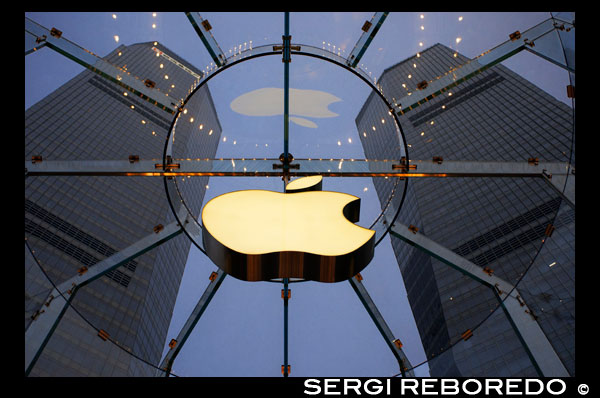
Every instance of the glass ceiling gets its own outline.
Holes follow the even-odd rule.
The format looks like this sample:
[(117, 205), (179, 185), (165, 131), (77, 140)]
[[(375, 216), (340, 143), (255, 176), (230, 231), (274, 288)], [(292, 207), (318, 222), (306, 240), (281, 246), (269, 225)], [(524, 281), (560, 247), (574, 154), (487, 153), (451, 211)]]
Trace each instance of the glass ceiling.
[[(282, 361), (282, 311), (278, 284), (246, 283), (227, 277), (175, 362), (172, 372), (179, 376), (280, 376), (279, 366)], [(348, 284), (322, 284), (309, 282), (292, 285), (294, 293), (290, 302), (289, 353), (293, 376), (392, 376), (398, 374), (398, 365), (365, 310)], [(290, 66), (290, 99), (289, 150), (296, 159), (365, 159), (355, 120), (372, 88), (352, 72), (314, 57), (292, 54)], [(552, 17), (548, 12), (509, 13), (393, 12), (388, 15), (357, 65), (361, 75), (376, 85), (384, 70), (440, 42), (468, 58), (474, 58), (507, 41), (510, 33), (528, 29)], [(283, 151), (283, 65), (280, 54), (253, 59), (224, 70), (208, 82), (222, 129), (216, 158), (277, 159)], [(119, 45), (156, 41), (206, 74), (217, 73), (218, 68), (184, 13), (142, 12), (63, 13), (27, 12), (25, 16), (47, 28), (57, 27), (65, 38), (100, 57), (107, 55)], [(417, 376), (428, 376), (427, 362), (391, 245), (387, 236), (376, 249), (376, 256), (363, 273), (364, 283), (392, 331), (401, 339)], [(230, 62), (265, 45), (281, 45), (284, 28), (284, 13), (201, 12), (202, 18), (210, 22), (212, 35)], [(374, 12), (346, 12), (320, 13), (299, 12), (290, 14), (291, 45), (309, 46), (347, 58), (363, 32), (360, 28), (373, 17)], [(85, 70), (83, 66), (47, 47), (25, 57), (25, 110)], [(528, 51), (522, 51), (501, 63), (570, 107), (574, 106), (565, 89), (572, 82), (566, 70)], [(198, 249), (192, 246), (163, 353), (168, 351), (168, 342), (178, 333), (209, 282), (207, 276), (216, 268)], [(378, 236), (383, 238), (386, 227), (379, 218), (381, 209), (371, 177), (335, 178), (324, 179), (323, 189), (349, 193), (362, 198), (359, 225), (369, 227), (377, 220)], [(280, 177), (210, 177), (204, 202), (231, 190), (262, 189), (283, 191)], [(177, 123), (196, 123), (201, 131), (201, 121), (189, 121), (183, 114)], [(403, 156), (404, 141), (400, 138), (393, 144)], [(407, 95), (417, 84), (407, 75)], [(394, 123), (394, 117), (382, 113), (382, 123)], [(177, 92), (182, 100), (194, 87)], [(185, 184), (191, 177), (182, 177), (179, 184)], [(384, 92), (387, 99), (399, 94)]]

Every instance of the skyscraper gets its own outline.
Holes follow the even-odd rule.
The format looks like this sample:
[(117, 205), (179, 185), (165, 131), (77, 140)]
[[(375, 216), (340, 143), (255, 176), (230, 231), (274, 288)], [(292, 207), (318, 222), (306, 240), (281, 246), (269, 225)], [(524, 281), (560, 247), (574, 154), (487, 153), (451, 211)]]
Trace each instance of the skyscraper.
[[(191, 242), (185, 235), (181, 235), (136, 258), (82, 288), (71, 303), (84, 317), (69, 307), (31, 372), (30, 376), (154, 376), (154, 368), (145, 363), (159, 364), (168, 328)], [(153, 232), (154, 227), (175, 221), (165, 195), (162, 178), (134, 177), (65, 177), (27, 177), (25, 183), (25, 236), (39, 263), (54, 283), (58, 284), (76, 275), (81, 266), (90, 267)], [(132, 94), (118, 84), (86, 70), (25, 111), (25, 157), (40, 156), (45, 160), (126, 160), (132, 155), (161, 162), (165, 141), (173, 116)], [(148, 42), (118, 47), (103, 59), (142, 80), (149, 79), (156, 88), (176, 101), (185, 97), (202, 72), (157, 42)], [(172, 157), (191, 158), (214, 158), (222, 129), (209, 90), (205, 85), (191, 98), (178, 122)], [(25, 328), (29, 326), (53, 287), (26, 251)], [(177, 181), (187, 205), (197, 217), (200, 213), (208, 177)], [(124, 349), (100, 338), (88, 321), (95, 327), (103, 330)]]
[[(398, 218), (399, 223), (417, 226), (424, 235), (514, 285), (518, 283), (518, 290), (569, 374), (575, 375), (575, 260), (574, 209), (544, 182), (536, 178), (414, 178), (409, 181), (405, 200)], [(409, 158), (430, 161), (435, 157), (448, 161), (526, 161), (536, 158), (540, 161), (575, 163), (572, 109), (502, 65), (496, 65), (399, 117), (408, 144)], [(409, 300), (433, 376), (537, 376), (535, 367), (502, 309), (494, 310), (499, 304), (491, 290), (412, 246), (392, 237), (391, 241), (406, 287)], [(470, 59), (443, 45), (437, 44), (385, 70), (379, 80), (385, 96), (399, 99), (417, 91), (419, 83), (449, 73)], [(383, 121), (388, 109), (374, 93), (369, 96), (355, 120), (366, 156), (370, 159), (398, 159), (400, 153), (394, 128)], [(383, 207), (392, 190), (393, 180), (379, 177), (373, 180)], [(468, 329), (475, 329), (472, 337), (463, 340), (460, 335)], [(395, 195), (393, 201), (398, 207), (400, 195)], [(548, 225), (555, 229), (548, 238)]]

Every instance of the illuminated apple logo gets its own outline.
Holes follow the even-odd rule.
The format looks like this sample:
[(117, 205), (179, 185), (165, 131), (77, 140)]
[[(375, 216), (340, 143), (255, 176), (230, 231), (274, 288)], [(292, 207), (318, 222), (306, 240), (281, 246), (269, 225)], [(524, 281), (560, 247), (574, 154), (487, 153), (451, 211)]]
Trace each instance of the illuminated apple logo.
[(207, 203), (202, 210), (203, 236), (204, 247), (210, 259), (228, 274), (244, 281), (262, 281), (280, 278), (297, 278), (325, 282), (336, 282), (349, 279), (366, 267), (374, 256), (375, 231), (353, 224), (359, 220), (360, 198), (346, 193), (321, 191), (321, 176), (300, 178), (289, 183), (285, 193), (263, 190), (247, 190), (230, 192), (214, 198)]

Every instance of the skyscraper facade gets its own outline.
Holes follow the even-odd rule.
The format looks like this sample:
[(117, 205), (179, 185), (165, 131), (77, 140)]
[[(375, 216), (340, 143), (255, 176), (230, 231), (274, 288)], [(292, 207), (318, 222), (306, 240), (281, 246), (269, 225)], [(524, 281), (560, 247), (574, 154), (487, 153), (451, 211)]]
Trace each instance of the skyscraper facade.
[[(519, 292), (570, 375), (575, 375), (575, 211), (544, 180), (528, 178), (413, 178), (408, 181), (406, 196), (397, 221), (405, 225), (414, 225), (426, 236), (517, 287)], [(527, 162), (529, 158), (542, 161), (575, 163), (572, 109), (499, 63), (399, 117), (408, 146), (409, 158), (430, 161), (435, 157), (448, 161), (510, 161)], [(433, 376), (538, 376), (536, 369), (505, 314), (491, 290), (414, 247), (392, 236), (391, 241), (407, 291), (408, 297)], [(398, 100), (416, 91), (419, 83), (450, 73), (470, 59), (443, 45), (437, 44), (387, 69), (378, 80), (385, 95)], [(394, 127), (384, 122), (388, 109), (376, 94), (371, 94), (355, 119), (366, 157), (372, 159), (400, 159), (401, 151)], [(383, 207), (394, 186), (394, 180), (378, 177), (373, 180)], [(475, 332), (465, 341), (460, 337), (468, 328)], [(400, 193), (391, 200), (396, 206), (400, 205)], [(548, 224), (555, 228), (548, 237)]]
[[(31, 372), (30, 376), (151, 376), (160, 362), (172, 313), (191, 242), (182, 234), (82, 287), (71, 303), (82, 316), (69, 307)], [(25, 292), (25, 329), (30, 326), (37, 310), (41, 308), (52, 288), (39, 265), (56, 285), (74, 276), (82, 266), (90, 267), (153, 232), (155, 226), (174, 221), (165, 193), (162, 178), (144, 177), (30, 177), (25, 179), (25, 236), (39, 264), (26, 254)], [(25, 157), (40, 156), (45, 160), (126, 160), (132, 155), (161, 162), (166, 137), (173, 119), (172, 115), (135, 96), (122, 87), (87, 69), (25, 111)], [(160, 91), (177, 101), (185, 97), (203, 73), (157, 41), (118, 47), (103, 59), (142, 80), (150, 79)], [(192, 97), (178, 121), (173, 150), (173, 158), (214, 158), (222, 130), (209, 89), (205, 85)], [(200, 212), (208, 177), (177, 180), (187, 205), (197, 217)], [(119, 346), (99, 338), (95, 328), (104, 330)]]

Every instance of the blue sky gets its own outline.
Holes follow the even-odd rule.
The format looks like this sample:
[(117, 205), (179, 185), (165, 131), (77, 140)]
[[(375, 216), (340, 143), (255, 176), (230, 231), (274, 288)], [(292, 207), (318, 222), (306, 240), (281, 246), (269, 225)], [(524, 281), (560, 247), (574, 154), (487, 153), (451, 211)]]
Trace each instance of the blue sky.
[[(283, 304), (280, 296), (281, 284), (263, 282), (249, 283), (227, 277), (174, 363), (173, 372), (181, 376), (280, 376), (283, 359)], [(291, 285), (292, 297), (289, 303), (289, 360), (292, 376), (391, 376), (399, 372), (397, 363), (348, 282), (328, 284), (305, 282)], [(550, 13), (466, 13), (396, 12), (389, 15), (361, 61), (361, 69), (378, 79), (384, 69), (438, 42), (453, 48), (469, 57), (474, 57), (508, 39), (508, 34), (518, 30), (523, 31), (548, 18)], [(48, 28), (57, 27), (70, 40), (100, 56), (106, 55), (118, 45), (156, 40), (200, 69), (210, 68), (211, 59), (183, 13), (142, 12), (138, 13), (35, 13), (25, 15)], [(364, 158), (354, 120), (370, 89), (350, 73), (325, 62), (306, 57), (294, 57), (290, 66), (290, 87), (299, 90), (318, 90), (341, 99), (330, 104), (328, 110), (338, 115), (325, 118), (307, 117), (317, 128), (290, 123), (290, 152), (298, 157)], [(227, 70), (209, 83), (223, 130), (217, 157), (278, 157), (282, 150), (282, 116), (251, 116), (232, 110), (231, 103), (240, 96), (255, 90), (283, 87), (283, 65), (279, 56), (261, 58)], [(365, 285), (393, 332), (404, 344), (403, 348), (412, 364), (421, 363), (425, 358), (396, 261), (387, 237), (377, 248), (375, 258), (362, 273)], [(360, 36), (363, 23), (375, 12), (305, 13), (290, 14), (291, 42), (339, 51), (347, 56)], [(280, 43), (284, 28), (283, 13), (200, 13), (211, 22), (213, 35), (227, 56), (239, 49), (266, 44)], [(82, 71), (83, 67), (47, 48), (25, 57), (25, 110)], [(208, 277), (216, 267), (200, 252), (192, 246), (166, 342), (175, 337), (209, 282)], [(566, 103), (567, 72), (527, 52), (523, 52), (502, 63)], [(361, 225), (368, 226), (377, 216), (379, 203), (369, 178), (325, 178), (323, 189), (343, 191), (361, 197)], [(204, 202), (220, 194), (234, 190), (254, 188), (282, 191), (282, 181), (277, 178), (256, 178), (212, 177)], [(417, 376), (429, 375), (426, 363), (415, 370)]]

